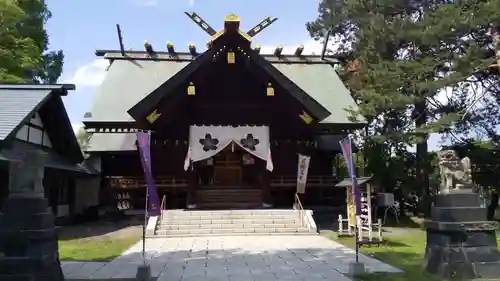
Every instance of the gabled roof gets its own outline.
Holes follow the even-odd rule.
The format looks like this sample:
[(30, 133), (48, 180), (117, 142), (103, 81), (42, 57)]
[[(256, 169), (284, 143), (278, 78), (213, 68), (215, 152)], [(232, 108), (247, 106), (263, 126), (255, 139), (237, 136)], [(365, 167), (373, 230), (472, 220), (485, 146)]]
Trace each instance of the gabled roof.
[[(153, 57), (148, 56), (146, 52), (136, 51), (127, 51), (124, 56), (118, 51), (107, 50), (95, 52), (113, 61), (106, 77), (94, 101), (91, 111), (87, 113), (83, 123), (98, 122), (125, 122), (142, 121), (166, 95), (187, 79), (200, 65), (211, 60), (214, 53), (213, 48), (196, 57), (186, 53), (180, 53), (156, 52)], [(307, 110), (323, 124), (343, 124), (351, 126), (364, 125), (365, 120), (350, 121), (348, 109), (357, 110), (357, 105), (333, 68), (334, 64), (339, 63), (336, 59), (328, 57), (322, 59), (318, 56), (302, 56), (286, 55), (279, 57), (272, 55), (261, 55), (252, 50), (248, 50), (247, 54), (284, 87), (298, 100), (305, 105)]]
[(331, 64), (312, 64), (308, 65), (302, 64), (273, 64), (273, 66), (294, 83), (328, 110), (331, 113), (319, 122), (325, 124), (337, 123), (338, 124), (359, 124), (363, 125), (367, 122), (363, 119), (354, 121), (350, 120), (351, 115), (349, 110), (357, 110), (358, 107), (351, 95), (339, 77)]
[(8, 142), (15, 137), (15, 134), (34, 113), (38, 112), (46, 129), (55, 151), (77, 163), (83, 161), (83, 156), (77, 141), (61, 97), (67, 95), (69, 90), (74, 90), (74, 85), (28, 85), (20, 84), (18, 85), (0, 84), (0, 142)]
[(39, 105), (48, 99), (52, 90), (22, 90), (0, 89), (0, 140), (4, 140), (17, 130), (15, 129), (26, 120), (35, 109), (39, 108)]
[(108, 69), (106, 76), (97, 93), (93, 101), (90, 111), (85, 114), (83, 121), (84, 123), (93, 122), (132, 122), (135, 120), (126, 112), (133, 106), (190, 63), (183, 61), (172, 61), (166, 64), (164, 61), (142, 60), (115, 60)]

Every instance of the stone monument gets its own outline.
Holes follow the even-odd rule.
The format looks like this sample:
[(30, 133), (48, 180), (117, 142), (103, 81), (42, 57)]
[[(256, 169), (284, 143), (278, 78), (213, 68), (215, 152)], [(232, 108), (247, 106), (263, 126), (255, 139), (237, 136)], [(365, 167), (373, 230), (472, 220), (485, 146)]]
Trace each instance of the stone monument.
[(460, 159), (454, 150), (446, 150), (438, 153), (441, 178), (440, 192), (436, 195), (431, 211), (431, 219), (425, 220), (423, 226), (427, 231), (427, 240), (424, 265), (427, 272), (440, 278), (446, 279), (467, 280), (478, 278), (496, 278), (500, 276), (500, 254), (498, 250), (495, 232), (498, 226), (496, 222), (490, 222), (486, 220), (486, 209), (481, 203), (480, 195), (474, 191), (471, 175), (471, 163), (469, 158)]
[(46, 154), (40, 151), (26, 151), (21, 160), (9, 163), (9, 197), (5, 199), (3, 209), (0, 213), (0, 281), (63, 281), (64, 277), (59, 260), (57, 235), (54, 225), (54, 217), (48, 205), (48, 201), (44, 196), (44, 189), (42, 184)]

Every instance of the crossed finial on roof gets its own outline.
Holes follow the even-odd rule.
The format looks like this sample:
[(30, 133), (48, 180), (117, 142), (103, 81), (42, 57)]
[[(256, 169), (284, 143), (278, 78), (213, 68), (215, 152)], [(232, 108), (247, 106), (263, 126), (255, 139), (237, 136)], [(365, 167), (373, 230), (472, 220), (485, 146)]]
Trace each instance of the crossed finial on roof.
[[(218, 34), (223, 33), (224, 30), (217, 32), (205, 21), (197, 14), (194, 12), (184, 12), (189, 17), (200, 27), (211, 36), (213, 41)], [(241, 30), (239, 34), (244, 33), (244, 35), (248, 35), (248, 38), (252, 38), (277, 20), (277, 18), (267, 17), (262, 21), (245, 33)], [(239, 27), (240, 17), (234, 14), (228, 14), (224, 19), (226, 24), (229, 22), (237, 23), (238, 29)]]

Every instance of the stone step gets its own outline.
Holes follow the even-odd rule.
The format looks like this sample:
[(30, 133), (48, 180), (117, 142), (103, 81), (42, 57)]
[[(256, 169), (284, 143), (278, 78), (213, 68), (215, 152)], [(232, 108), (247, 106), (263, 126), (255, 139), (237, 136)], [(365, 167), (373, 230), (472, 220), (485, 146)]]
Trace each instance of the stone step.
[(251, 219), (253, 220), (258, 219), (289, 219), (298, 220), (299, 218), (297, 214), (289, 215), (271, 215), (263, 214), (253, 215), (228, 214), (224, 215), (211, 215), (189, 216), (175, 216), (164, 215), (163, 220), (169, 221), (176, 220), (230, 220)]
[(164, 238), (187, 237), (197, 237), (218, 236), (299, 236), (297, 235), (304, 236), (312, 236), (319, 235), (316, 233), (305, 232), (287, 233), (235, 233), (227, 232), (229, 233), (219, 234), (215, 233), (211, 234), (157, 234), (153, 236), (147, 238)]
[(163, 220), (158, 223), (161, 224), (186, 224), (197, 225), (208, 224), (206, 225), (215, 224), (262, 224), (260, 225), (269, 224), (295, 224), (301, 222), (297, 219), (278, 219), (271, 218), (267, 219), (230, 219), (224, 220), (226, 219), (203, 220), (199, 219), (179, 220)]
[(218, 210), (196, 211), (174, 210), (169, 210), (164, 212), (164, 216), (172, 215), (179, 216), (195, 216), (218, 215), (235, 214), (246, 215), (263, 215), (261, 214), (270, 215), (294, 215), (292, 214), (298, 215), (298, 211), (294, 210), (282, 209), (283, 210), (277, 209), (273, 209), (269, 210)]
[(225, 235), (234, 234), (238, 235), (257, 234), (265, 235), (274, 233), (281, 234), (288, 234), (305, 233), (310, 234), (308, 229), (304, 227), (296, 227), (294, 228), (244, 228), (222, 229), (186, 229), (170, 230), (166, 230), (160, 229), (155, 231), (155, 236), (159, 236), (180, 235), (184, 236), (185, 235)]
[(250, 229), (261, 228), (293, 228), (302, 227), (302, 225), (297, 223), (289, 224), (277, 224), (271, 223), (273, 224), (263, 224), (265, 225), (259, 224), (203, 224), (199, 225), (191, 224), (161, 224), (157, 226), (157, 230), (167, 230), (188, 229), (233, 229), (238, 228), (247, 229), (252, 228)]
[(259, 201), (243, 202), (233, 202), (232, 203), (230, 199), (221, 201), (206, 202), (202, 202), (198, 201), (197, 204), (197, 208), (200, 209), (252, 209), (261, 208), (262, 206), (262, 202), (260, 198)]

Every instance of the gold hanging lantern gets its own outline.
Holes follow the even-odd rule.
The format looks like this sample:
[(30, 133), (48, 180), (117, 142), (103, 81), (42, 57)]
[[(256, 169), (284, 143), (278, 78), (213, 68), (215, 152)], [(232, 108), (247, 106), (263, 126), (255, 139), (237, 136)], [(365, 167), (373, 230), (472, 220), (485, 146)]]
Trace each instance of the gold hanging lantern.
[(231, 50), (230, 49), (227, 53), (227, 63), (230, 64), (235, 64), (235, 53)]
[(268, 83), (267, 90), (266, 89), (267, 95), (268, 96), (274, 96), (275, 92), (274, 94), (274, 88), (273, 88), (271, 83)]
[(187, 90), (187, 94), (190, 96), (194, 96), (195, 94), (195, 87), (193, 82), (190, 82), (188, 87)]

